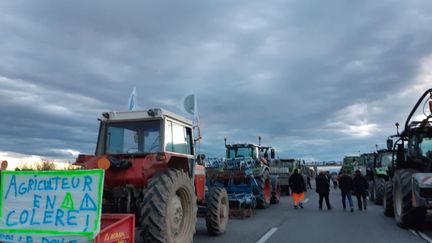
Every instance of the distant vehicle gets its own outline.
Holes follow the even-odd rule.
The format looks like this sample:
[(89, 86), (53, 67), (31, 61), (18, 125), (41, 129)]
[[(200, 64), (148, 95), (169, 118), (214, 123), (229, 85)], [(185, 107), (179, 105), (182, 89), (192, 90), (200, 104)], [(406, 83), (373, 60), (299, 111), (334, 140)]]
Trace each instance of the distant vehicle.
[(393, 152), (385, 149), (377, 152), (375, 156), (374, 161), (371, 172), (372, 172), (372, 186), (369, 188), (370, 192), (370, 200), (375, 202), (375, 204), (382, 205), (385, 192), (385, 185), (388, 180), (389, 182), (388, 169), (392, 164), (392, 160)]
[(354, 171), (355, 167), (359, 165), (359, 156), (345, 156), (343, 159), (343, 164), (342, 166), (344, 170), (345, 170), (347, 174), (352, 174)]
[(270, 167), (272, 176), (273, 175), (277, 175), (279, 179), (281, 194), (288, 195), (290, 195), (289, 180), (290, 175), (292, 174), (295, 168), (299, 167), (300, 162), (301, 161), (296, 159), (290, 158), (286, 158), (288, 159), (277, 159), (270, 162)]

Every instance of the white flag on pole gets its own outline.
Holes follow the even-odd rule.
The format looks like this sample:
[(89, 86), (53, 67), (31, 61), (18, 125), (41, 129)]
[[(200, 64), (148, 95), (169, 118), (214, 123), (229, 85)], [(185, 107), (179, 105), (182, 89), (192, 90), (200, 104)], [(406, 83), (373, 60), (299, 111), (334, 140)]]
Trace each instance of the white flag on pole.
[(132, 111), (136, 109), (136, 102), (137, 104), (136, 97), (136, 88), (134, 87), (131, 94), (130, 95), (128, 101), (128, 110)]
[(196, 118), (198, 118), (198, 112), (197, 101), (197, 97), (195, 93), (192, 93), (187, 95), (182, 99), (182, 103), (181, 106), (182, 110), (188, 114), (192, 115)]

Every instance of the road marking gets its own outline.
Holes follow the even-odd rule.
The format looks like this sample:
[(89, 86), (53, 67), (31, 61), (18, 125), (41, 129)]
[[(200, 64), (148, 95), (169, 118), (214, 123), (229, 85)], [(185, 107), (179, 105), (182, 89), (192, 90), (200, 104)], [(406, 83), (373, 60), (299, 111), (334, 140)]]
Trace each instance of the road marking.
[(415, 236), (420, 237), (417, 233), (417, 232), (411, 229), (408, 230), (415, 235)]
[(420, 236), (422, 238), (430, 243), (432, 243), (432, 239), (428, 237), (425, 233), (419, 232), (417, 232)]
[(304, 201), (304, 203), (307, 203), (309, 200), (309, 198), (306, 198)]
[(274, 227), (272, 228), (257, 241), (256, 243), (263, 243), (267, 241), (278, 229), (279, 228)]

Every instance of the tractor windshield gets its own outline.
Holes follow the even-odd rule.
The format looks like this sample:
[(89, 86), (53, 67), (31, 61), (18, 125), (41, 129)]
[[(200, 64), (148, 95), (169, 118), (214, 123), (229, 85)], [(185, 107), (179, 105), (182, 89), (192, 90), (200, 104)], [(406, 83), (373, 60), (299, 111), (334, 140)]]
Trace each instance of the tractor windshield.
[(255, 158), (256, 156), (255, 150), (253, 148), (249, 147), (230, 147), (227, 152), (227, 156), (228, 158), (247, 157), (251, 157)]
[(427, 157), (427, 158), (432, 160), (432, 138), (430, 137), (423, 137), (420, 143), (419, 144), (420, 152), (422, 156)]
[(391, 166), (392, 162), (392, 158), (393, 154), (391, 153), (384, 153), (383, 155), (382, 153), (381, 163), (381, 167), (387, 167)]
[(107, 123), (106, 149), (106, 153), (111, 154), (122, 154), (145, 153), (157, 152), (161, 151), (160, 142), (160, 121), (147, 121), (143, 122), (125, 122)]

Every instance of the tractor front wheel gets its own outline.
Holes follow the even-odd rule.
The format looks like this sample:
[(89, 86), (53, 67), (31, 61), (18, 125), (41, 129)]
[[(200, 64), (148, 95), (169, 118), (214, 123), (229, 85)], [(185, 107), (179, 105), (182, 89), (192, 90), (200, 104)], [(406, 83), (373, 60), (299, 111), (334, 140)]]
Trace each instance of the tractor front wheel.
[(224, 188), (216, 187), (210, 188), (210, 190), (207, 202), (206, 218), (206, 222), (207, 230), (210, 235), (218, 235), (224, 233), (226, 229), (228, 223), (229, 215), (229, 202), (227, 193)]
[(411, 199), (412, 195), (412, 187), (411, 182), (412, 178), (412, 174), (416, 172), (415, 170), (407, 169), (401, 169), (396, 171), (393, 182), (393, 188), (394, 208), (395, 218), (398, 225), (404, 228), (410, 227), (417, 228), (422, 225), (425, 220), (426, 214), (426, 208), (413, 208)]
[(385, 191), (385, 182), (384, 178), (380, 177), (377, 177), (374, 184), (374, 200), (375, 204), (380, 205), (383, 203), (383, 198)]
[(144, 191), (139, 218), (139, 224), (142, 231), (141, 235), (144, 242), (175, 243), (192, 242), (195, 231), (197, 210), (196, 199), (193, 182), (184, 171), (174, 169), (170, 169), (154, 176), (149, 182), (147, 187)]

